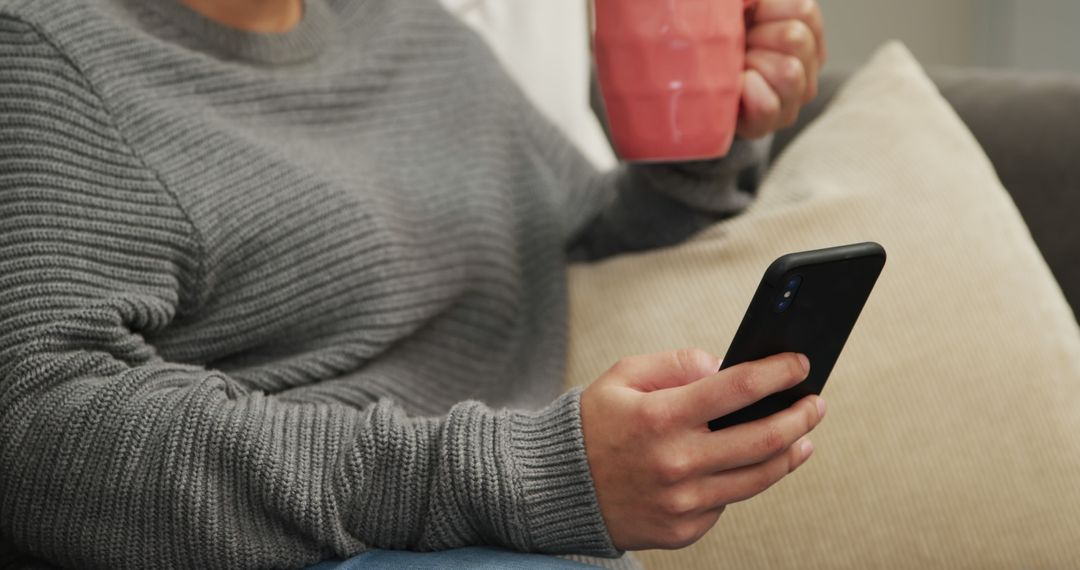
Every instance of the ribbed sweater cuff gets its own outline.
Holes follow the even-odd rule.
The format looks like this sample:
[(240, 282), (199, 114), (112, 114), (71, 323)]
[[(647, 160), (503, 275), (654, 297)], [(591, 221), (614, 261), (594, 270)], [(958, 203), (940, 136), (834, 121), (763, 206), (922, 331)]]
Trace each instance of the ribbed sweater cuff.
[(631, 166), (637, 176), (646, 180), (646, 186), (698, 211), (724, 217), (738, 213), (750, 205), (765, 168), (772, 138), (767, 137), (757, 140), (735, 139), (728, 156), (718, 159), (678, 163), (636, 164)]
[(573, 389), (542, 410), (533, 414), (516, 414), (512, 420), (511, 443), (521, 492), (523, 522), (534, 550), (549, 553), (571, 553), (607, 557), (619, 557), (624, 553), (613, 546), (601, 514), (586, 456), (580, 416), (580, 389)]

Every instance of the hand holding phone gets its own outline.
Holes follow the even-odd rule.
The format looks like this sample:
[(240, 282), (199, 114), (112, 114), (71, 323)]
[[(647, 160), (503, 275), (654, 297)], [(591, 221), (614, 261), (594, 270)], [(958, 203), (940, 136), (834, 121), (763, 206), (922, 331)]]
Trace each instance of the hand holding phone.
[(696, 541), (715, 524), (727, 504), (745, 500), (766, 490), (806, 461), (813, 450), (806, 434), (822, 421), (824, 401), (815, 395), (767, 418), (715, 432), (706, 429), (708, 419), (745, 407), (769, 394), (789, 388), (805, 380), (808, 370), (796, 354), (785, 353), (716, 372), (721, 359), (702, 350), (683, 349), (664, 353), (628, 357), (620, 360), (580, 395), (580, 416), (587, 458), (600, 509), (613, 543), (619, 549), (682, 548)]
[(806, 461), (814, 449), (805, 435), (822, 421), (825, 403), (818, 395), (884, 263), (884, 251), (874, 243), (783, 256), (769, 267), (723, 362), (706, 351), (691, 349), (621, 359), (580, 395), (580, 416), (587, 458), (602, 515), (614, 544), (619, 549), (682, 548), (695, 542), (715, 524), (726, 505), (758, 495)]

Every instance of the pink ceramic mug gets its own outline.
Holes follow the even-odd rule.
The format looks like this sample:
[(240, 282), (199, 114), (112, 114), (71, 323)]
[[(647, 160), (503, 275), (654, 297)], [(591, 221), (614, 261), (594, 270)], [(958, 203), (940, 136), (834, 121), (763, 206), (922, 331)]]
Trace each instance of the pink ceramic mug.
[(686, 161), (720, 157), (727, 153), (734, 137), (738, 117), (745, 53), (745, 28), (744, 11), (756, 0), (594, 0), (594, 51), (600, 88), (615, 150), (626, 161)]

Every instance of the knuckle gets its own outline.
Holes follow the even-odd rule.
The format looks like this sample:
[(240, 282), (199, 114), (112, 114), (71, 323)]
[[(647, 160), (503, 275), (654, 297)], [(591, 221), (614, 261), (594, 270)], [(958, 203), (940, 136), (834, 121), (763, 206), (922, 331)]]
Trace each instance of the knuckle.
[(780, 453), (787, 447), (785, 439), (779, 429), (775, 425), (770, 424), (762, 437), (760, 441), (760, 450), (764, 456), (773, 456)]
[(623, 357), (618, 360), (611, 366), (610, 371), (617, 375), (626, 375), (633, 367), (633, 361), (632, 357)]
[(656, 473), (657, 477), (662, 483), (669, 484), (674, 484), (684, 480), (692, 473), (692, 466), (690, 461), (685, 454), (671, 453), (666, 453), (659, 456), (656, 462)]
[(693, 512), (697, 508), (698, 504), (697, 498), (690, 492), (683, 490), (676, 490), (670, 492), (664, 497), (661, 508), (666, 515), (677, 517), (681, 517)]
[(673, 412), (670, 406), (666, 402), (653, 398), (649, 398), (642, 406), (640, 410), (639, 415), (642, 426), (652, 433), (661, 433), (667, 431), (673, 423)]
[(691, 371), (705, 371), (709, 369), (715, 359), (709, 353), (702, 349), (698, 348), (683, 348), (676, 351), (676, 357), (679, 364), (684, 370)]
[(611, 370), (618, 372), (624, 371), (631, 366), (630, 357), (626, 356), (618, 359), (615, 363), (611, 365)]
[(753, 131), (757, 136), (752, 138), (759, 138), (771, 132), (770, 127), (779, 115), (782, 105), (778, 93), (777, 96), (766, 98), (755, 103), (752, 109), (748, 110), (748, 117), (750, 120), (749, 129)]
[(792, 20), (784, 24), (783, 34), (785, 49), (790, 53), (800, 53), (806, 50), (812, 39), (812, 32), (808, 26), (802, 21), (798, 20)]
[(805, 77), (805, 70), (802, 61), (796, 56), (786, 55), (782, 57), (779, 67), (780, 78), (788, 85), (797, 85)]
[(752, 368), (741, 368), (738, 373), (734, 374), (731, 380), (732, 388), (739, 396), (756, 401), (758, 399), (759, 383), (756, 376), (752, 371)]
[(763, 123), (762, 128), (762, 136), (769, 134), (774, 130), (774, 124), (783, 111), (783, 104), (779, 97), (777, 99), (768, 103), (764, 108), (762, 115), (762, 119)]
[(704, 533), (708, 529), (702, 529), (699, 525), (692, 522), (677, 522), (668, 527), (666, 546), (672, 549), (680, 549), (689, 546), (698, 540)]
[(779, 478), (775, 475), (771, 469), (762, 469), (755, 477), (752, 486), (754, 495), (760, 494), (770, 488)]

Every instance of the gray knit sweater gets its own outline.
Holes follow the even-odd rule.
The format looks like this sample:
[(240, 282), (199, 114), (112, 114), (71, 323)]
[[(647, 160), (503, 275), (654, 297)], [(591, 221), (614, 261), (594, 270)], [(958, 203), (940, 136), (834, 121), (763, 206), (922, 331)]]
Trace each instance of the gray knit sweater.
[(8, 552), (71, 568), (284, 568), (355, 554), (369, 547), (428, 550), (487, 543), (528, 551), (616, 556), (596, 502), (580, 430), (578, 392), (562, 393), (566, 318), (565, 263), (675, 243), (747, 204), (761, 160), (761, 146), (739, 142), (727, 160), (682, 167), (654, 165), (597, 172), (525, 100), (479, 38), (435, 4), (416, 0), (308, 0), (302, 24), (284, 35), (259, 35), (218, 26), (172, 0), (0, 0), (0, 542)]

